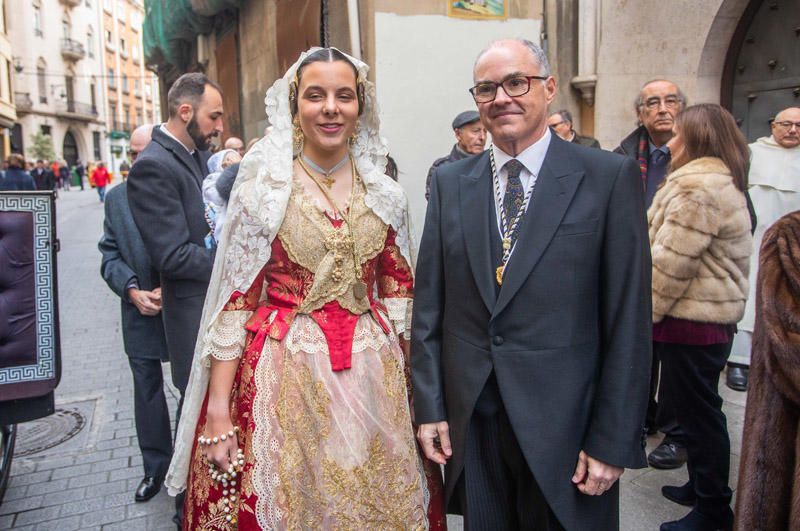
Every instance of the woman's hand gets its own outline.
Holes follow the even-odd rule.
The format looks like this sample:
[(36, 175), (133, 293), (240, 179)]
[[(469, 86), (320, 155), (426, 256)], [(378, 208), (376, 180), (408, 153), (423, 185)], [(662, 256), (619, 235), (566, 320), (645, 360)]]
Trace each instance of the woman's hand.
[(207, 415), (207, 421), (205, 431), (203, 438), (210, 439), (217, 438), (218, 442), (202, 446), (202, 450), (208, 461), (217, 466), (220, 471), (226, 472), (232, 464), (236, 462), (238, 447), (238, 439), (228, 412), (214, 414), (209, 408)]

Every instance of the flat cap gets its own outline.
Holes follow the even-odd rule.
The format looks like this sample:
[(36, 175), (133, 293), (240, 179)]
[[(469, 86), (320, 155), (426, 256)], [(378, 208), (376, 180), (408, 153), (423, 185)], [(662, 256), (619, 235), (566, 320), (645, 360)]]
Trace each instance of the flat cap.
[(462, 127), (468, 124), (478, 121), (480, 117), (478, 112), (473, 110), (469, 110), (460, 113), (456, 116), (452, 123), (452, 127), (454, 130)]

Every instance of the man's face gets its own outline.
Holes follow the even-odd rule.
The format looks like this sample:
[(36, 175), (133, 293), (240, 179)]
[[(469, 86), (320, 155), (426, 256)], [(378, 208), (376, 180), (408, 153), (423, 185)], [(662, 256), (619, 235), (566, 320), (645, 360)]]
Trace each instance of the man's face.
[(210, 146), (212, 139), (220, 135), (223, 131), (223, 108), (221, 94), (214, 88), (210, 85), (206, 85), (204, 93), (202, 98), (196, 109), (190, 113), (191, 118), (189, 120), (186, 127), (188, 133), (195, 144), (196, 148), (202, 151), (207, 150)]
[(458, 145), (463, 151), (472, 154), (477, 154), (482, 152), (485, 148), (486, 134), (486, 130), (479, 120), (454, 130)]
[[(556, 85), (554, 78), (548, 77), (546, 81), (530, 80), (530, 90), (525, 94), (511, 98), (502, 87), (498, 87), (495, 99), (489, 102), (477, 103), (482, 122), (495, 141), (500, 145), (508, 143), (529, 145), (536, 141), (544, 132), (546, 125), (547, 107), (554, 98)], [(475, 65), (474, 76), (475, 83), (490, 82), (499, 83), (514, 77), (523, 76), (539, 75), (540, 69), (532, 53), (520, 43), (512, 41), (489, 48)]]
[(659, 136), (665, 134), (671, 134), (677, 114), (682, 110), (683, 104), (679, 97), (677, 86), (668, 81), (654, 81), (643, 88), (640, 95), (640, 104), (637, 110), (638, 119), (647, 130), (651, 137)]
[(784, 148), (793, 148), (800, 145), (800, 108), (789, 108), (779, 113), (775, 118), (772, 124), (772, 134), (776, 142)]
[(244, 156), (245, 152), (245, 148), (243, 143), (240, 139), (236, 138), (231, 138), (225, 142), (225, 149), (232, 149), (236, 151), (240, 156)]
[(572, 124), (569, 122), (564, 120), (562, 116), (556, 113), (549, 117), (547, 123), (556, 133), (559, 137), (565, 140), (571, 140), (572, 136)]
[(37, 169), (43, 169), (44, 167), (44, 162), (42, 161), (37, 161), (36, 166)]
[(134, 133), (131, 137), (128, 153), (131, 159), (131, 163), (135, 162), (138, 156), (145, 148), (150, 141), (150, 137), (146, 135), (142, 134), (138, 134)]

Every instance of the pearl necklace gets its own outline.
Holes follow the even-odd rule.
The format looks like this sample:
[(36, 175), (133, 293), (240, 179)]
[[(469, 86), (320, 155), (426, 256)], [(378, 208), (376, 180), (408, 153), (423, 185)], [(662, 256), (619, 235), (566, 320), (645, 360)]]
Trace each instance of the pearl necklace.
[(331, 175), (344, 166), (348, 161), (350, 157), (348, 153), (337, 163), (329, 170), (326, 170), (317, 164), (302, 152), (300, 153), (301, 161), (308, 165), (312, 169), (324, 176), (321, 181), (330, 189), (336, 180), (330, 177)]

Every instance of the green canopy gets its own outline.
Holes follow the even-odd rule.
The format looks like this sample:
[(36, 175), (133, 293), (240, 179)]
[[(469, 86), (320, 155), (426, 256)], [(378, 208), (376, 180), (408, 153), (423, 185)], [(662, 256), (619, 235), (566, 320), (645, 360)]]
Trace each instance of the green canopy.
[(239, 9), (242, 0), (145, 0), (145, 17), (143, 25), (143, 40), (145, 60), (148, 65), (170, 64), (180, 68), (185, 67), (190, 59), (189, 55), (192, 45), (198, 34), (209, 34), (213, 28), (214, 22), (213, 16), (227, 9)]

